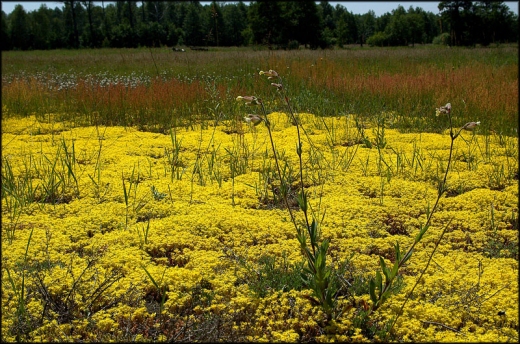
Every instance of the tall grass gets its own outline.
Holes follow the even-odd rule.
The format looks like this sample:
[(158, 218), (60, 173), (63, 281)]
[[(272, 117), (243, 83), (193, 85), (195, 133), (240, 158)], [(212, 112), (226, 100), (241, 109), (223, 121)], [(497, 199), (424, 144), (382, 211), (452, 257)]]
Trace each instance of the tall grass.
[(492, 48), (444, 48), (425, 46), (413, 48), (369, 48), (345, 50), (257, 51), (242, 49), (216, 49), (212, 51), (177, 53), (165, 48), (149, 49), (114, 49), (67, 51), (6, 52), (2, 56), (2, 103), (7, 109), (6, 114), (14, 113), (25, 116), (32, 114), (40, 116), (50, 112), (61, 112), (64, 117), (77, 123), (139, 126), (142, 130), (165, 131), (174, 124), (189, 126), (213, 116), (205, 101), (210, 97), (205, 90), (210, 84), (218, 91), (224, 120), (232, 118), (237, 109), (230, 95), (243, 94), (250, 88), (266, 94), (269, 86), (259, 81), (257, 65), (267, 65), (276, 70), (283, 71), (295, 97), (291, 100), (298, 109), (321, 116), (333, 116), (350, 112), (374, 120), (381, 111), (390, 111), (390, 127), (411, 131), (426, 131), (439, 132), (446, 128), (445, 120), (432, 115), (431, 109), (449, 99), (461, 112), (453, 124), (458, 126), (475, 119), (483, 121), (481, 130), (516, 136), (518, 116), (518, 53), (516, 47), (507, 46)]

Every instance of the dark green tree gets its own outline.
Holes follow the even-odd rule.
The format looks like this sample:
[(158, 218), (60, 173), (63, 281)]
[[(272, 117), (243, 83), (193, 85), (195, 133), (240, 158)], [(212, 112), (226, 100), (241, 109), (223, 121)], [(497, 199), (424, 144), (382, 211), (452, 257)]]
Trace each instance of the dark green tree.
[(176, 28), (182, 28), (184, 23), (185, 18), (188, 10), (189, 4), (188, 2), (171, 2), (167, 9), (167, 14), (168, 20), (174, 24)]
[(466, 40), (468, 32), (468, 24), (467, 19), (471, 18), (469, 14), (473, 3), (465, 0), (458, 0), (456, 1), (441, 1), (438, 6), (441, 14), (443, 25), (448, 25), (450, 34), (451, 44), (455, 46), (470, 44)]
[(328, 1), (320, 1), (317, 7), (318, 13), (320, 20), (320, 24), (322, 48), (332, 46), (336, 44), (336, 39), (334, 33), (336, 28), (336, 24), (334, 21), (334, 6), (330, 5)]
[(121, 48), (125, 48), (136, 47), (138, 42), (136, 42), (134, 31), (127, 22), (121, 24), (112, 26), (111, 30), (110, 39), (110, 43), (112, 47)]
[(202, 5), (197, 1), (192, 1), (188, 6), (186, 15), (182, 26), (184, 33), (184, 43), (191, 46), (204, 45), (205, 43), (205, 36), (202, 18), (201, 14), (203, 11)]
[(116, 16), (117, 22), (116, 20), (115, 25), (118, 25), (123, 23), (124, 11), (124, 5), (125, 5), (124, 1), (117, 1), (116, 3), (115, 1), (116, 12)]
[(289, 41), (295, 41), (310, 47), (311, 49), (315, 49), (320, 45), (321, 33), (320, 20), (316, 3), (312, 0), (306, 0), (302, 1), (297, 1), (282, 2), (282, 21), (284, 24), (284, 29), (285, 37), (281, 37), (282, 43), (289, 43)]
[(440, 16), (437, 15), (431, 12), (427, 12), (422, 10), (420, 14), (422, 15), (424, 23), (423, 36), (422, 41), (425, 43), (431, 43), (434, 38), (440, 34)]
[(137, 47), (139, 42), (137, 37), (135, 23), (136, 25), (136, 20), (135, 16), (138, 12), (137, 7), (137, 1), (125, 1), (123, 2), (116, 2), (116, 7), (120, 25), (115, 26), (111, 26), (111, 36), (112, 46), (132, 48)]
[(518, 23), (513, 12), (509, 10), (508, 6), (504, 2), (492, 1), (479, 1), (474, 4), (474, 11), (477, 19), (474, 24), (474, 28), (477, 35), (477, 39), (480, 44), (487, 45), (491, 43), (514, 41), (515, 37), (511, 29), (514, 25), (518, 31)]
[(67, 46), (67, 32), (65, 28), (65, 24), (63, 11), (60, 8), (56, 7), (52, 10), (49, 10), (49, 15), (51, 23), (50, 42), (50, 49), (58, 49), (63, 48)]
[(139, 42), (135, 31), (131, 24), (133, 21), (133, 14), (138, 12), (136, 8), (130, 9), (131, 6), (136, 6), (136, 2), (123, 1), (122, 1), (107, 5), (105, 13), (107, 24), (110, 29), (109, 39), (111, 47), (121, 48), (124, 47), (137, 47)]
[(29, 21), (30, 25), (31, 39), (31, 49), (35, 49), (42, 50), (50, 49), (51, 27), (50, 11), (45, 4), (42, 4), (38, 10), (28, 13)]
[(348, 39), (349, 33), (347, 21), (347, 11), (342, 5), (337, 5), (335, 13), (335, 27), (336, 45), (341, 48), (348, 43)]
[(220, 41), (222, 41), (222, 37), (225, 27), (223, 14), (221, 8), (217, 2), (213, 1), (208, 8), (208, 16), (207, 20), (208, 26), (208, 44), (218, 46), (220, 46)]
[(178, 44), (179, 36), (180, 38), (180, 33), (181, 29), (180, 28), (176, 28), (174, 24), (170, 22), (166, 25), (165, 29), (166, 33), (166, 39), (165, 44), (168, 46), (172, 47)]
[(80, 1), (68, 0), (64, 2), (64, 8), (63, 13), (65, 17), (64, 20), (67, 37), (66, 40), (69, 48), (79, 48), (80, 46), (79, 32), (78, 27), (81, 25), (78, 25), (78, 17), (77, 13), (81, 6)]
[(149, 26), (148, 36), (146, 37), (147, 45), (150, 46), (155, 47), (159, 47), (166, 43), (168, 34), (163, 25), (157, 21), (155, 21), (148, 24)]
[(147, 21), (145, 10), (145, 1), (141, 1), (140, 14), (141, 15), (140, 22), (143, 23)]
[(138, 12), (142, 15), (136, 17), (136, 35), (140, 46), (157, 47), (167, 44), (170, 46), (173, 36), (169, 35), (171, 30), (175, 32), (174, 27), (170, 28), (168, 17), (168, 8), (174, 4), (162, 1), (141, 1), (141, 8), (135, 8), (134, 13)]
[(101, 13), (102, 23), (100, 26), (100, 31), (101, 35), (103, 38), (101, 45), (105, 47), (109, 46), (109, 36), (111, 31), (109, 23), (107, 19), (106, 11), (104, 1), (102, 1), (101, 4)]
[(409, 25), (410, 24), (407, 19), (407, 15), (406, 11), (403, 7), (399, 5), (396, 9), (392, 10), (392, 15), (389, 23), (385, 29), (385, 33), (388, 37), (390, 45), (407, 45), (410, 40), (410, 35), (411, 29)]
[(357, 25), (356, 18), (352, 13), (347, 11), (342, 5), (336, 5), (335, 12), (336, 32), (336, 46), (342, 47), (346, 44), (353, 44), (357, 42), (358, 33), (358, 29)]
[(7, 16), (3, 10), (1, 13), (1, 26), (0, 38), (2, 43), (1, 44), (1, 50), (4, 51), (11, 50), (12, 48), (11, 40), (10, 40), (8, 27), (7, 22)]
[(256, 1), (250, 3), (248, 14), (248, 17), (251, 29), (253, 33), (253, 38), (254, 44), (263, 44), (267, 45), (271, 48), (273, 44), (277, 45), (287, 43), (282, 41), (282, 37), (285, 25), (282, 21), (281, 7), (281, 3), (276, 1)]
[(317, 7), (318, 13), (321, 18), (322, 18), (323, 22), (323, 29), (327, 28), (331, 31), (335, 30), (336, 23), (334, 21), (334, 14), (335, 10), (333, 6), (327, 1), (320, 1), (320, 2)]
[(83, 30), (82, 36), (82, 40), (85, 46), (93, 48), (100, 47), (102, 40), (102, 34), (100, 30), (102, 26), (103, 12), (101, 11), (99, 6), (95, 6), (94, 1), (82, 1), (82, 5), (85, 7), (87, 15), (87, 26)]
[(143, 1), (145, 9), (144, 12), (146, 16), (146, 20), (150, 22), (157, 22), (163, 24), (167, 16), (167, 9), (170, 4), (163, 1), (148, 1), (144, 2)]
[(365, 14), (356, 16), (357, 31), (358, 37), (358, 42), (362, 48), (363, 45), (370, 36), (375, 33), (376, 29), (376, 19), (374, 10), (370, 10)]
[(247, 9), (243, 2), (239, 2), (238, 4), (227, 4), (223, 6), (222, 11), (223, 20), (224, 28), (224, 33), (221, 41), (223, 45), (228, 46), (236, 46), (247, 45), (248, 42), (245, 42), (243, 34), (244, 30), (246, 30), (248, 25), (247, 14)]
[(392, 14), (388, 12), (387, 12), (380, 16), (381, 17), (376, 18), (376, 25), (375, 31), (378, 32), (384, 32), (386, 28), (389, 24), (391, 20), (392, 16)]
[(9, 17), (10, 23), (10, 30), (11, 46), (15, 49), (27, 50), (31, 45), (30, 39), (29, 22), (28, 16), (22, 5), (17, 4)]
[(124, 7), (126, 15), (128, 19), (130, 26), (133, 31), (135, 28), (135, 22), (136, 22), (135, 18), (135, 14), (137, 11), (137, 1), (127, 1)]
[(236, 46), (252, 44), (265, 44), (272, 48), (304, 45), (311, 48), (357, 44), (363, 45), (371, 38), (370, 45), (402, 45), (431, 42), (443, 32), (449, 32), (451, 45), (471, 45), (518, 41), (518, 17), (501, 1), (440, 1), (438, 15), (412, 6), (406, 12), (402, 6), (377, 18), (372, 10), (362, 15), (354, 15), (340, 3), (334, 7), (327, 1), (252, 1), (247, 5), (241, 1), (234, 3), (213, 2), (202, 5), (199, 1), (182, 2), (172, 1), (128, 1), (106, 2), (82, 1), (60, 1), (64, 6), (51, 9), (42, 6), (39, 10), (26, 13), (21, 6), (8, 15), (4, 15), (2, 25), (2, 49), (46, 49), (92, 47), (124, 47), (172, 45), (182, 44), (197, 45)]
[(415, 9), (411, 5), (406, 16), (406, 22), (408, 23), (409, 31), (409, 43), (413, 46), (417, 43), (424, 43), (423, 39), (423, 35), (425, 31), (425, 24), (423, 15), (421, 13), (421, 9)]

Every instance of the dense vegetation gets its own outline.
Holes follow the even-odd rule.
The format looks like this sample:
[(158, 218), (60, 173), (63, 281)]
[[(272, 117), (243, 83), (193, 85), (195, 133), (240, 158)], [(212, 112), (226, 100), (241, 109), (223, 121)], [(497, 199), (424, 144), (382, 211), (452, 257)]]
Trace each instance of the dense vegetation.
[(163, 132), (174, 126), (191, 126), (205, 120), (214, 118), (214, 101), (219, 100), (219, 110), (223, 119), (237, 121), (238, 108), (231, 95), (246, 93), (253, 88), (259, 92), (268, 92), (270, 86), (260, 81), (258, 66), (269, 64), (274, 69), (285, 71), (289, 94), (295, 106), (302, 111), (328, 117), (354, 113), (367, 119), (373, 120), (384, 111), (391, 111), (386, 125), (405, 131), (442, 132), (447, 126), (445, 119), (433, 115), (432, 109), (439, 106), (437, 102), (450, 100), (460, 110), (456, 125), (461, 125), (474, 118), (482, 121), (481, 131), (517, 136), (518, 122), (518, 46), (507, 46), (479, 48), (427, 46), (386, 48), (362, 48), (327, 50), (272, 51), (267, 49), (254, 51), (250, 48), (216, 48), (206, 52), (191, 51), (176, 53), (167, 48), (109, 49), (91, 49), (29, 52), (11, 51), (2, 53), (2, 104), (8, 107), (11, 113), (24, 117), (32, 115), (43, 118), (49, 113), (56, 113), (75, 124), (136, 126), (144, 130)]
[(412, 45), (419, 43), (432, 43), (469, 46), (518, 41), (518, 17), (503, 2), (489, 1), (441, 1), (438, 7), (441, 14), (436, 14), (411, 6), (407, 10), (402, 6), (377, 18), (373, 10), (361, 15), (348, 12), (348, 3), (332, 6), (326, 1), (318, 2), (306, 0), (295, 2), (270, 2), (252, 1), (249, 6), (242, 2), (232, 3), (213, 2), (203, 5), (198, 1), (183, 2), (169, 1), (120, 1), (100, 6), (91, 1), (63, 1), (63, 6), (52, 9), (42, 5), (38, 10), (27, 13), (20, 4), (7, 16), (2, 10), (1, 27), (2, 50), (13, 50), (114, 47), (207, 46), (233, 46), (266, 45), (272, 48), (297, 49), (301, 44), (311, 48), (343, 47), (348, 44), (387, 46)]
[(2, 248), (1, 342), (134, 342), (518, 342), (518, 50), (516, 46), (466, 48), (430, 46), (282, 51), (225, 48), (177, 53), (166, 48), (11, 51), (2, 53), (2, 152), (1, 175)]

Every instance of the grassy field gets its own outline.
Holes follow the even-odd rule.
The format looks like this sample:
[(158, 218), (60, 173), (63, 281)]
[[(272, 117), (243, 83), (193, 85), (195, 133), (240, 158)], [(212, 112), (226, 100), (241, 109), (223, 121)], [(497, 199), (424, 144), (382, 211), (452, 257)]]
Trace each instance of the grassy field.
[[(518, 52), (516, 47), (473, 49), (419, 47), (411, 48), (292, 52), (237, 49), (177, 52), (166, 49), (8, 52), (2, 55), (2, 341), (260, 341), (306, 342), (359, 341), (452, 342), (518, 342)], [(469, 121), (480, 121), (474, 130), (461, 129)], [(449, 101), (452, 111), (442, 109)]]
[(518, 109), (518, 50), (516, 46), (470, 49), (423, 46), (414, 48), (370, 49), (299, 51), (256, 51), (241, 49), (175, 52), (168, 49), (115, 49), (64, 51), (4, 52), (2, 56), (2, 104), (18, 115), (26, 116), (33, 114), (40, 118), (48, 113), (60, 113), (76, 123), (139, 126), (147, 130), (167, 131), (173, 125), (189, 125), (214, 116), (214, 103), (218, 103), (225, 119), (236, 120), (240, 115), (232, 96), (253, 91), (271, 98), (273, 91), (257, 74), (262, 69), (273, 69), (284, 74), (291, 100), (296, 108), (320, 116), (334, 116), (352, 113), (372, 119), (383, 111), (393, 111), (392, 126), (400, 130), (441, 132), (448, 124), (431, 116), (431, 109), (449, 101), (458, 108), (457, 126), (476, 119), (482, 121), (481, 130), (506, 135), (517, 135)]

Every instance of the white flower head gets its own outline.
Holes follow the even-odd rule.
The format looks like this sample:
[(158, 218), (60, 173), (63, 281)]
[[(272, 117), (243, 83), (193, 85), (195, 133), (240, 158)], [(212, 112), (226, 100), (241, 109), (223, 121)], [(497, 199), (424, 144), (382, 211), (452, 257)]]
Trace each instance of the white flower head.
[(273, 70), (268, 70), (270, 71), (261, 71), (260, 70), (259, 75), (264, 75), (268, 76), (268, 79), (273, 79), (279, 76), (277, 72)]
[(441, 114), (447, 114), (451, 113), (451, 103), (447, 103), (445, 106), (441, 106), (441, 107), (436, 109), (436, 116), (439, 116)]
[(259, 105), (261, 102), (261, 100), (254, 96), (239, 96), (235, 99), (238, 101), (244, 101), (246, 105)]
[(271, 83), (272, 86), (275, 87), (279, 90), (281, 90), (283, 87), (283, 85), (279, 83)]
[(256, 126), (262, 122), (263, 120), (263, 118), (257, 115), (253, 114), (249, 114), (245, 116), (244, 119), (247, 123), (253, 123), (254, 126)]
[(476, 121), (478, 122), (469, 122), (465, 124), (462, 128), (462, 129), (471, 131), (471, 130), (475, 129), (479, 124), (480, 126), (480, 121)]

